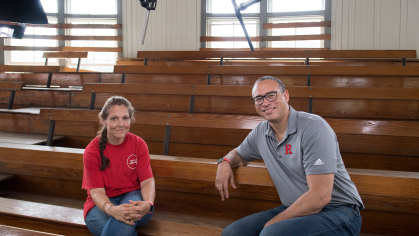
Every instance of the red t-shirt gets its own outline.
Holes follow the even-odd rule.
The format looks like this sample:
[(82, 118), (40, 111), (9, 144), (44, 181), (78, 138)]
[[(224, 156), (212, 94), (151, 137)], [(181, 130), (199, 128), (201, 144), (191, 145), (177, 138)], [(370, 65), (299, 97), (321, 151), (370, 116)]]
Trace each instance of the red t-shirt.
[(99, 188), (105, 188), (107, 197), (114, 197), (136, 190), (141, 189), (140, 182), (153, 177), (150, 162), (150, 158), (148, 148), (144, 140), (137, 136), (128, 132), (122, 144), (114, 145), (108, 143), (104, 151), (105, 156), (111, 161), (106, 169), (102, 171), (99, 170), (101, 163), (99, 145), (100, 136), (98, 136), (89, 143), (84, 152), (83, 157), (84, 166), (82, 188), (87, 190), (88, 196), (84, 205), (84, 219), (88, 213), (95, 205), (90, 194), (90, 189)]

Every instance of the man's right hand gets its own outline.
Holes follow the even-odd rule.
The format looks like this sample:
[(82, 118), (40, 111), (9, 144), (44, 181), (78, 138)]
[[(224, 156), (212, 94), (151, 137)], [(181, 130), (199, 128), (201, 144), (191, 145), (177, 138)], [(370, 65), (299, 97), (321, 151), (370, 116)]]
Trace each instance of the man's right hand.
[(232, 169), (227, 161), (222, 161), (218, 166), (217, 172), (216, 175), (215, 186), (220, 193), (222, 201), (229, 197), (228, 187), (228, 183), (229, 181), (231, 185), (235, 190), (236, 188), (234, 180), (234, 175)]

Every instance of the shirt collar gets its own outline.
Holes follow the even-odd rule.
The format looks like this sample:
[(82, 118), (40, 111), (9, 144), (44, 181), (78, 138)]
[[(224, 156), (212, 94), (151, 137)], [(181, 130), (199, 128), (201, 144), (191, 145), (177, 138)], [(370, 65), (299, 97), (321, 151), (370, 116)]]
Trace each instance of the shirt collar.
[[(285, 138), (289, 135), (293, 134), (297, 132), (297, 117), (298, 113), (290, 106), (289, 107), (289, 111), (290, 109), (286, 133)], [(270, 136), (276, 139), (275, 134), (275, 132), (272, 126), (267, 121), (267, 129), (265, 133), (265, 135)]]

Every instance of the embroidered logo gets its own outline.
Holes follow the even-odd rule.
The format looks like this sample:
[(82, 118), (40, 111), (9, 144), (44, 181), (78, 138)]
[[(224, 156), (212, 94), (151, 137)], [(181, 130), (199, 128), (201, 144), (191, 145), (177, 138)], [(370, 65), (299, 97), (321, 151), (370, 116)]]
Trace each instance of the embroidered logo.
[(313, 164), (316, 165), (323, 165), (324, 164), (320, 159), (316, 159), (318, 160)]
[(292, 146), (291, 145), (287, 145), (285, 146), (286, 148), (286, 153), (284, 154), (292, 154), (291, 150)]
[(129, 156), (127, 160), (127, 164), (130, 169), (136, 169), (137, 163), (137, 156), (134, 154), (133, 154)]

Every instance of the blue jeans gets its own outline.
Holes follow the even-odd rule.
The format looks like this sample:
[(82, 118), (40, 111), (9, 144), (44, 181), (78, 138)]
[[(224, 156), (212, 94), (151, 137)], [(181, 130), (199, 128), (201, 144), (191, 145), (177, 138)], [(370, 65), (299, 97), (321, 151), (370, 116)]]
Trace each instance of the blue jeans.
[(290, 219), (273, 224), (265, 228), (263, 228), (265, 224), (275, 216), (283, 211), (288, 207), (280, 206), (280, 207), (257, 213), (251, 215), (243, 218), (231, 224), (224, 229), (222, 236), (278, 236), (286, 235), (287, 236), (334, 236), (359, 235), (362, 222), (362, 218), (357, 207), (353, 208), (346, 206), (325, 206), (319, 213), (307, 216), (299, 217)]
[[(107, 235), (112, 236), (118, 235), (125, 236), (137, 236), (136, 228), (138, 228), (144, 225), (151, 219), (153, 212), (144, 216), (138, 221), (136, 221), (136, 224), (131, 226), (119, 221), (103, 212), (96, 206), (87, 213), (87, 214), (85, 223), (91, 233), (95, 236), (103, 236)], [(137, 190), (128, 193), (117, 196), (118, 197), (109, 198), (111, 202), (115, 205), (120, 205), (125, 203), (129, 203), (129, 200), (136, 201), (143, 201), (141, 190)]]

